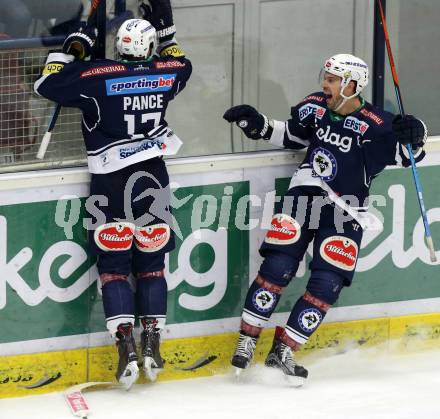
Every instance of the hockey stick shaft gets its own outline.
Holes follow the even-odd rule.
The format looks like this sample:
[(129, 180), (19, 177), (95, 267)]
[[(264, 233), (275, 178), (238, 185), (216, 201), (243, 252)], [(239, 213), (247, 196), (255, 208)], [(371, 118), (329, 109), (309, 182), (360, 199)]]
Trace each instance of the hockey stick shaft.
[[(426, 242), (429, 250), (431, 262), (435, 262), (437, 261), (430, 229), (423, 197), (422, 189), (413, 152), (411, 144), (406, 145), (410, 159), (412, 171), (420, 209), (424, 225)], [(384, 35), (388, 58), (391, 70), (399, 111), (402, 116), (404, 116), (404, 110), (400, 87), (395, 64), (392, 52), (388, 30), (383, 7), (381, 0), (377, 0), (377, 2), (379, 9)]]
[[(54, 128), (60, 112), (62, 106), (59, 104), (57, 104), (54, 111), (51, 119), (49, 123), (48, 128), (44, 135), (39, 148), (37, 155), (37, 159), (43, 159), (47, 150), (51, 137)], [(89, 27), (93, 22), (97, 10), (101, 0), (92, 0), (91, 5), (90, 11), (87, 19), (86, 26)]]
[(37, 155), (37, 159), (43, 159), (50, 141), (52, 132), (60, 111), (62, 107), (58, 104), (56, 104), (55, 108), (48, 126), (48, 128), (44, 135), (40, 144), (39, 149)]

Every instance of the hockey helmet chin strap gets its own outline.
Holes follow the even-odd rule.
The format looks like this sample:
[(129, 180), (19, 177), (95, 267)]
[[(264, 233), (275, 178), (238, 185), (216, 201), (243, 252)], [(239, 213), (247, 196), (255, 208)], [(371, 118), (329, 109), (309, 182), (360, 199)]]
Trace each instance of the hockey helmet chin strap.
[(339, 105), (333, 110), (336, 112), (349, 100), (359, 95), (360, 91), (357, 84), (356, 89), (356, 90), (354, 94), (350, 96), (346, 96), (344, 93), (345, 88), (346, 88), (351, 81), (357, 82), (355, 81), (357, 80), (353, 80), (351, 72), (347, 72), (342, 79), (341, 84), (340, 96), (343, 98)]

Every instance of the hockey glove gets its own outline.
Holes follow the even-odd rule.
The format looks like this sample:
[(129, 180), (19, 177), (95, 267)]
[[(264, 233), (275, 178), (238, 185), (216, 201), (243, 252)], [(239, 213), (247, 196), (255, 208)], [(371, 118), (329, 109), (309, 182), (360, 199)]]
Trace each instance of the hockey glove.
[(82, 60), (88, 57), (92, 54), (94, 45), (96, 41), (97, 35), (97, 28), (80, 28), (79, 30), (68, 35), (64, 41), (62, 49), (63, 53), (72, 55), (76, 58)]
[(261, 139), (259, 138), (269, 139), (272, 132), (268, 119), (265, 115), (259, 113), (256, 109), (249, 105), (238, 105), (227, 110), (223, 116), (224, 119), (229, 122), (236, 122), (237, 126), (241, 129), (248, 138), (256, 140)]
[(401, 115), (397, 115), (394, 119), (392, 125), (392, 129), (397, 138), (399, 142), (403, 145), (411, 144), (414, 151), (425, 144), (427, 137), (427, 131), (426, 126), (423, 121), (416, 118), (412, 115), (405, 115), (402, 117)]
[(161, 44), (172, 39), (176, 31), (173, 21), (173, 15), (170, 0), (150, 0), (147, 3), (143, 0), (139, 0), (139, 11), (142, 18), (149, 21), (155, 28), (157, 32), (158, 40), (159, 44)]

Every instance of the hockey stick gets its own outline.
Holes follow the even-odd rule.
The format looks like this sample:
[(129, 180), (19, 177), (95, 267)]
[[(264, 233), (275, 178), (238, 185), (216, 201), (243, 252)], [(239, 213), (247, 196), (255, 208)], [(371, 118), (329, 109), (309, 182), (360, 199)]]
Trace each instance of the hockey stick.
[(82, 393), (82, 390), (88, 389), (93, 387), (110, 388), (119, 388), (119, 384), (112, 382), (88, 382), (79, 384), (70, 387), (64, 391), (64, 396), (66, 401), (70, 408), (73, 415), (81, 418), (86, 419), (90, 413), (90, 409), (85, 398)]
[[(59, 104), (57, 104), (54, 111), (47, 130), (44, 135), (41, 142), (37, 155), (37, 159), (43, 159), (45, 155), (47, 149), (51, 138), (52, 132), (54, 128), (60, 112), (62, 106)], [(91, 5), (88, 17), (86, 23), (86, 28), (93, 24), (93, 21), (97, 10), (101, 0), (91, 0)]]
[[(425, 231), (425, 238), (429, 250), (431, 263), (437, 261), (430, 229), (423, 197), (421, 184), (419, 178), (411, 144), (406, 146), (410, 158), (413, 176), (423, 222)], [(405, 115), (397, 73), (390, 44), (389, 35), (386, 23), (384, 11), (381, 0), (376, 0), (379, 8), (381, 21), (383, 29), (387, 52), (389, 62), (391, 70), (399, 111), (402, 117)]]

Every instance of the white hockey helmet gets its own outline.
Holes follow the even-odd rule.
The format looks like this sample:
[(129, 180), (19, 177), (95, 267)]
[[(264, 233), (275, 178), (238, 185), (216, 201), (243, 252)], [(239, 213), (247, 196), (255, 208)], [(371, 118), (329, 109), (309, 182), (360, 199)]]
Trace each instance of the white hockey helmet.
[[(368, 65), (361, 59), (350, 54), (336, 54), (325, 61), (324, 66), (320, 72), (327, 72), (342, 78), (340, 95), (346, 100), (353, 98), (360, 94), (363, 89), (367, 86), (369, 78)], [(345, 88), (351, 81), (356, 82), (356, 89), (354, 94), (350, 96), (345, 96), (343, 92)]]
[(118, 53), (121, 57), (126, 56), (130, 56), (136, 58), (142, 58), (147, 59), (154, 55), (157, 45), (157, 38), (156, 31), (152, 24), (148, 21), (143, 19), (130, 19), (123, 22), (116, 35), (116, 48)]

